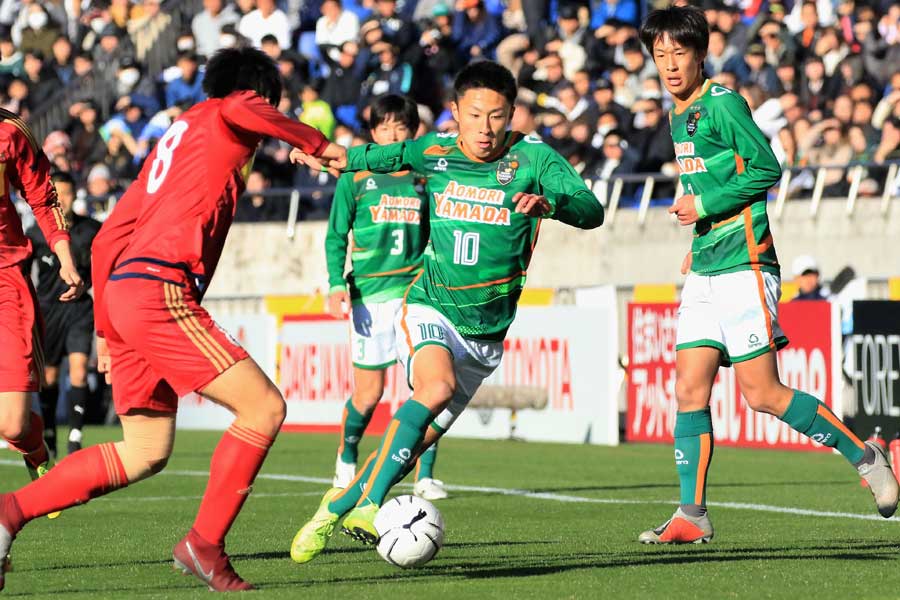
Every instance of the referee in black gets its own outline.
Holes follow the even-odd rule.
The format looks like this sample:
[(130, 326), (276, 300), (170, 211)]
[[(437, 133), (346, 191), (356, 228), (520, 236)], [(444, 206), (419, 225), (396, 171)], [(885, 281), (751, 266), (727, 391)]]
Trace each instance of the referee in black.
[[(33, 243), (33, 259), (37, 266), (38, 276), (37, 293), (45, 325), (44, 345), (45, 381), (39, 396), (44, 420), (44, 438), (53, 457), (57, 455), (56, 412), (59, 394), (59, 370), (64, 356), (68, 355), (70, 388), (68, 392), (70, 403), (69, 418), (70, 432), (67, 452), (71, 453), (81, 449), (82, 430), (88, 393), (86, 377), (94, 334), (93, 304), (92, 295), (84, 294), (76, 301), (62, 304), (58, 299), (67, 287), (58, 276), (60, 265), (37, 225), (32, 225), (26, 233)], [(75, 194), (74, 180), (67, 172), (56, 172), (50, 176), (69, 225), (72, 252), (77, 269), (88, 290), (91, 285), (91, 245), (101, 226), (99, 221), (72, 213)]]

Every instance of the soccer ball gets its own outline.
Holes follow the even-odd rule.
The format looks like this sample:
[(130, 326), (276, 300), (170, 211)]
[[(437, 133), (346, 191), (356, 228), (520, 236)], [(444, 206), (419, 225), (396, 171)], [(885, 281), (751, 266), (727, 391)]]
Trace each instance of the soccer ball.
[(374, 525), (380, 537), (377, 547), (378, 553), (388, 562), (403, 569), (422, 566), (433, 558), (443, 545), (443, 519), (441, 514), (433, 504), (416, 496), (405, 495), (394, 498), (381, 507), (375, 518)]

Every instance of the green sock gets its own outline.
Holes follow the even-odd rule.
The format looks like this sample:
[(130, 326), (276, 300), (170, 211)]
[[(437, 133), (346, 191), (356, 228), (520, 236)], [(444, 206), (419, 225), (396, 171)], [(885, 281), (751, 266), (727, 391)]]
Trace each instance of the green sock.
[(364, 493), (358, 504), (372, 503), (381, 506), (387, 494), (400, 475), (405, 471), (415, 450), (424, 437), (426, 429), (433, 417), (427, 407), (411, 398), (398, 409), (384, 436), (371, 474), (367, 481)]
[(339, 448), (338, 453), (342, 462), (350, 464), (356, 464), (358, 457), (358, 445), (372, 416), (372, 412), (366, 415), (362, 414), (356, 410), (352, 403), (352, 399), (348, 399), (345, 404), (344, 417), (341, 432), (342, 430), (341, 444)]
[(437, 453), (437, 443), (435, 443), (421, 454), (418, 461), (418, 468), (416, 472), (416, 482), (428, 478), (433, 478), (433, 471)]
[(847, 428), (831, 411), (826, 405), (814, 397), (799, 390), (794, 390), (794, 395), (787, 409), (780, 419), (786, 423), (795, 430), (828, 447), (835, 448), (850, 462), (855, 465), (861, 462), (865, 454), (865, 444)]
[(674, 433), (675, 443), (675, 460), (680, 483), (680, 503), (682, 507), (704, 507), (706, 503), (706, 494), (707, 474), (712, 457), (714, 446), (710, 408), (701, 410), (677, 413)]
[(373, 470), (377, 453), (373, 452), (369, 457), (362, 469), (358, 472), (356, 477), (346, 489), (329, 502), (328, 509), (331, 512), (343, 516), (355, 507), (360, 498), (364, 492), (366, 483), (370, 477)]

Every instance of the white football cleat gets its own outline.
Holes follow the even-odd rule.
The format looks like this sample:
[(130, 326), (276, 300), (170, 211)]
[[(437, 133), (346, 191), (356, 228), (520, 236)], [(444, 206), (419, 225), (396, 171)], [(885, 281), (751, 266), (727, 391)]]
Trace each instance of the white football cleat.
[(444, 482), (440, 480), (431, 478), (424, 478), (416, 482), (414, 489), (414, 495), (430, 501), (444, 499), (448, 497), (448, 493), (444, 486)]
[(345, 488), (352, 482), (356, 475), (356, 464), (343, 462), (339, 456), (337, 457), (335, 465), (335, 475), (333, 479), (333, 487), (338, 488)]

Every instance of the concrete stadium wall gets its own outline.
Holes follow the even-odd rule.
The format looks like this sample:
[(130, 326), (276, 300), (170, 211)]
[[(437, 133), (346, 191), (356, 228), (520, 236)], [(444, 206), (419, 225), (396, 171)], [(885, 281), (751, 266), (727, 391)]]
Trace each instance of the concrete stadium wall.
[[(574, 287), (608, 284), (625, 285), (681, 282), (679, 268), (691, 241), (690, 229), (678, 227), (662, 207), (649, 210), (644, 226), (639, 225), (637, 210), (619, 210), (614, 223), (592, 231), (580, 231), (549, 220), (542, 224), (537, 250), (528, 274), (530, 287)], [(880, 210), (880, 199), (861, 198), (852, 217), (847, 215), (845, 201), (823, 199), (816, 217), (810, 216), (810, 202), (801, 200), (788, 201), (780, 221), (770, 215), (776, 247), (787, 278), (791, 262), (799, 254), (811, 254), (818, 258), (824, 277), (831, 278), (844, 266), (851, 265), (859, 275), (870, 277), (900, 276), (900, 206), (883, 215)], [(285, 224), (237, 224), (233, 226), (218, 269), (209, 292), (209, 296), (229, 296), (275, 294), (303, 294), (327, 291), (324, 250), (325, 222), (303, 222), (298, 224), (294, 239), (288, 239)]]

